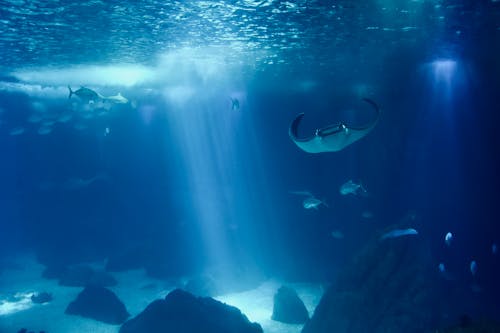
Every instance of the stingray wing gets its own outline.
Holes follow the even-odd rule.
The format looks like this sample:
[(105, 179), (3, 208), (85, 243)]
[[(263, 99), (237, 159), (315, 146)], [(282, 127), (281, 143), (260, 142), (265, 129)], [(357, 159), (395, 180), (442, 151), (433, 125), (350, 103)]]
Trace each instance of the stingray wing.
[(364, 127), (348, 127), (343, 124), (332, 125), (316, 130), (314, 135), (303, 138), (298, 137), (298, 126), (304, 115), (304, 113), (299, 114), (290, 125), (289, 130), (289, 135), (293, 142), (300, 148), (306, 152), (310, 153), (333, 152), (339, 151), (367, 135), (376, 125), (378, 121), (380, 113), (378, 105), (371, 100), (365, 98), (363, 100), (371, 105), (375, 110), (377, 114), (375, 119)]

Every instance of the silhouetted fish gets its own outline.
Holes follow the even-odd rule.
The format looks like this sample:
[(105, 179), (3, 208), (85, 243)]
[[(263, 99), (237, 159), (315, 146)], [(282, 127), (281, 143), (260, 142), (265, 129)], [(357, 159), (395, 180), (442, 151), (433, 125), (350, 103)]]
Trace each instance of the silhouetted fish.
[(417, 235), (418, 234), (417, 230), (416, 230), (412, 228), (407, 228), (409, 229), (396, 229), (389, 232), (383, 235), (382, 235), (380, 239), (383, 240), (390, 238), (395, 238), (403, 236), (413, 235)]

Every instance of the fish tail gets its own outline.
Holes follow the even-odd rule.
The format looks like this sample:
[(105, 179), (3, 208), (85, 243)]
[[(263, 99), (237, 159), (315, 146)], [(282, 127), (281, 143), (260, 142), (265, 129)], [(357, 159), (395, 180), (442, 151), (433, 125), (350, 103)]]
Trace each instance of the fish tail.
[(69, 91), (69, 95), (68, 99), (71, 98), (74, 93), (69, 85), (68, 86)]

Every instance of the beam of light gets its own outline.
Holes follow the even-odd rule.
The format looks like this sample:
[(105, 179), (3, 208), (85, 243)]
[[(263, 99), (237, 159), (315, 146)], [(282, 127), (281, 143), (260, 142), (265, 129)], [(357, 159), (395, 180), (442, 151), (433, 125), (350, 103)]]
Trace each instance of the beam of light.
[[(235, 162), (238, 158), (235, 146), (238, 120), (240, 113), (231, 109), (229, 99), (224, 95), (216, 99), (222, 103), (214, 103), (214, 99), (209, 99), (211, 103), (207, 102), (203, 97), (191, 98), (189, 103), (180, 105), (174, 103), (175, 110), (169, 114), (172, 126), (171, 131), (175, 141), (175, 146), (180, 147), (178, 162), (178, 174), (177, 178), (181, 187), (186, 188), (188, 195), (184, 198), (189, 208), (192, 220), (201, 236), (202, 243), (198, 248), (198, 254), (204, 256), (204, 262), (208, 267), (225, 270), (232, 265), (233, 259), (228, 241), (229, 225), (239, 223), (236, 211), (236, 200), (245, 200), (245, 188), (241, 184)], [(180, 96), (179, 100), (184, 101), (184, 97)]]
[(456, 75), (457, 67), (457, 63), (455, 60), (447, 59), (440, 60), (436, 60), (431, 63), (432, 70), (434, 75), (434, 79), (436, 83), (443, 83), (449, 87), (452, 83), (452, 81)]
[(452, 100), (458, 91), (463, 88), (466, 82), (466, 77), (463, 63), (451, 58), (441, 59), (437, 59), (427, 63), (422, 67), (426, 76), (431, 89), (432, 94), (442, 102), (447, 105), (451, 105)]

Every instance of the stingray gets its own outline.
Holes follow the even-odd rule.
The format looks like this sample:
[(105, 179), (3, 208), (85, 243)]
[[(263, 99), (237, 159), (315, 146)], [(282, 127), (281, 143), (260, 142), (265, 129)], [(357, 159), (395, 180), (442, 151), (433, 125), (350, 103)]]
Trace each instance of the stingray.
[(378, 121), (380, 113), (378, 105), (370, 99), (364, 98), (362, 100), (371, 105), (376, 112), (376, 117), (368, 124), (362, 127), (350, 127), (342, 123), (328, 126), (315, 130), (315, 133), (311, 136), (303, 138), (298, 138), (298, 126), (304, 115), (304, 113), (300, 113), (291, 124), (289, 130), (289, 135), (293, 142), (302, 150), (309, 153), (335, 152), (339, 151), (367, 135), (376, 125)]

